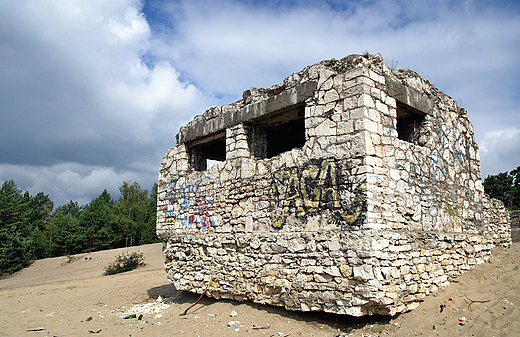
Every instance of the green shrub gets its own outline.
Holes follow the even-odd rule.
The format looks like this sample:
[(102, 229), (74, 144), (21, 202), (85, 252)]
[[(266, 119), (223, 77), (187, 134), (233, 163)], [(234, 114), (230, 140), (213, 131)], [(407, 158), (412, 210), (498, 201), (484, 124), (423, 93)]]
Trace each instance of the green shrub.
[(137, 268), (146, 264), (144, 261), (143, 253), (135, 252), (131, 253), (125, 252), (115, 257), (115, 261), (106, 267), (103, 275), (111, 275), (125, 272), (133, 270)]

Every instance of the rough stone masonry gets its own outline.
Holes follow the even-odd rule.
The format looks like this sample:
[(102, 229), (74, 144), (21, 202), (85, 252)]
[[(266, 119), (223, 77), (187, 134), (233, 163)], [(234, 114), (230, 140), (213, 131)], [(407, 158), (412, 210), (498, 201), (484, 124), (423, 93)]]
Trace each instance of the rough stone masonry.
[(358, 316), (376, 314), (391, 315), (413, 309), (430, 293), (434, 293), (464, 271), (487, 260), (493, 246), (511, 244), (511, 230), (508, 213), (499, 201), (491, 199), (485, 194), (481, 179), (479, 150), (466, 111), (422, 76), (408, 69), (391, 70), (378, 55), (351, 55), (340, 60), (328, 60), (309, 66), (270, 88), (252, 88), (243, 92), (243, 98), (231, 104), (212, 107), (180, 129), (176, 145), (169, 149), (160, 166), (157, 220), (157, 233), (164, 243), (165, 265), (169, 280), (179, 289), (220, 298), (251, 301), (280, 306), (293, 310), (321, 311)]

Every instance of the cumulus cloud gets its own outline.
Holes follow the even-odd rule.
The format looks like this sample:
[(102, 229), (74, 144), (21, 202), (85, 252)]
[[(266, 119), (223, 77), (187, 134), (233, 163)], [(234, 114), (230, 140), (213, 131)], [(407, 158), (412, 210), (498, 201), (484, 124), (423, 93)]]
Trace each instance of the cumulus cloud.
[[(181, 81), (178, 73), (167, 60), (147, 67), (142, 58), (148, 47), (150, 36), (150, 29), (140, 10), (141, 2), (129, 0), (113, 2), (70, 0), (63, 7), (60, 1), (18, 1), (4, 7), (5, 12), (24, 13), (13, 16), (9, 23), (2, 24), (2, 37), (10, 37), (2, 49), (10, 51), (12, 58), (2, 58), (2, 68), (13, 73), (23, 73), (27, 76), (12, 76), (11, 81), (5, 81), (1, 96), (11, 104), (11, 112), (2, 130), (5, 139), (11, 138), (10, 125), (20, 125), (19, 131), (26, 132), (25, 136), (40, 137), (58, 142), (69, 139), (72, 143), (107, 140), (116, 141), (121, 135), (126, 142), (136, 135), (142, 135), (143, 123), (151, 123), (169, 115), (173, 121), (177, 117), (186, 118), (205, 105), (205, 98), (199, 90), (187, 82)], [(110, 139), (108, 130), (121, 134)], [(48, 135), (48, 126), (59, 132)], [(110, 120), (109, 126), (103, 120)], [(28, 114), (35, 118), (27, 119)]]
[[(131, 170), (123, 171), (119, 171), (112, 167), (92, 166), (83, 165), (75, 163), (68, 163), (49, 166), (12, 165), (6, 164), (0, 165), (0, 176), (5, 177), (9, 177), (25, 190), (29, 191), (32, 196), (41, 191), (50, 196), (56, 206), (65, 204), (72, 200), (77, 202), (81, 205), (87, 204), (95, 197), (102, 193), (105, 188), (111, 194), (113, 198), (117, 199), (119, 195), (118, 187), (125, 181), (151, 182), (156, 176), (155, 172), (146, 174)], [(141, 187), (148, 190), (153, 186), (148, 186), (142, 185)]]
[[(174, 137), (179, 126), (208, 104), (208, 100), (200, 90), (183, 78), (168, 60), (147, 64), (143, 56), (149, 52), (151, 33), (149, 25), (141, 11), (142, 2), (133, 0), (105, 1), (82, 0), (58, 1), (21, 1), (1, 2), (0, 39), (0, 96), (0, 162), (9, 169), (2, 169), (1, 182), (17, 176), (20, 183), (31, 190), (41, 187), (44, 192), (53, 194), (62, 202), (65, 195), (79, 198), (97, 196), (92, 188), (107, 183), (106, 187), (122, 183), (121, 179), (132, 178), (144, 184), (155, 180), (157, 167), (163, 154), (175, 142)], [(13, 165), (19, 165), (26, 178), (19, 175)]]
[(519, 156), (520, 150), (520, 129), (514, 127), (504, 129), (506, 130), (486, 132), (480, 144), (480, 149), (482, 164), (483, 178), (490, 174), (494, 174), (501, 172), (510, 171), (520, 166)]
[[(201, 0), (187, 1), (159, 1), (162, 6), (156, 5), (163, 12), (170, 13), (170, 30), (161, 25), (157, 31), (152, 23), (152, 29), (159, 38), (154, 40), (154, 50), (166, 59), (172, 59), (182, 72), (187, 74), (203, 87), (218, 93), (241, 90), (250, 83), (258, 82), (262, 85), (269, 85), (274, 77), (281, 79), (288, 75), (287, 71), (297, 71), (309, 64), (331, 57), (342, 57), (352, 53), (381, 52), (385, 57), (399, 60), (402, 66), (425, 69), (434, 67), (442, 74), (467, 67), (460, 54), (470, 47), (485, 49), (487, 45), (478, 46), (482, 42), (491, 43), (496, 40), (492, 32), (514, 23), (515, 16), (503, 22), (504, 17), (493, 11), (487, 13), (468, 5), (460, 5), (456, 2), (406, 1), (334, 2), (327, 6), (319, 2), (284, 5), (279, 2), (267, 2), (253, 6), (246, 2), (234, 1), (219, 1), (217, 5), (205, 6)], [(480, 25), (486, 26), (485, 36), (479, 36)], [(479, 62), (472, 54), (473, 62)]]

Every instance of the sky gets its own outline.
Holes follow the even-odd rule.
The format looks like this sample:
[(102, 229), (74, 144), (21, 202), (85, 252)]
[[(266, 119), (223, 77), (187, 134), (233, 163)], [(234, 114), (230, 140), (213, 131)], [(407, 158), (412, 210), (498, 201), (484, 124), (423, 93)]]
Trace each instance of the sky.
[(168, 148), (174, 145), (178, 128), (211, 106), (229, 103), (241, 98), (243, 91), (251, 87), (269, 87), (293, 73), (322, 60), (364, 53), (380, 53), (388, 64), (417, 71), (468, 110), (480, 149), (483, 176), (512, 170), (520, 165), (520, 1), (380, 0), (337, 1), (173, 0), (0, 0), (0, 183), (13, 179), (18, 186), (34, 195), (41, 191), (50, 196), (56, 206), (75, 201), (84, 205), (107, 189), (115, 199), (119, 196), (118, 188), (124, 181), (140, 183), (143, 188), (150, 189), (157, 180), (159, 165)]

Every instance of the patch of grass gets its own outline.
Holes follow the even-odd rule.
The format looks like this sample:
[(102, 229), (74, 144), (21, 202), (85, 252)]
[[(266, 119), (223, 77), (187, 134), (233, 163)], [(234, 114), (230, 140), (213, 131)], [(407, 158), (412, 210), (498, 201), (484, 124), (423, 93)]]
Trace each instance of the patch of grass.
[(103, 275), (112, 275), (129, 271), (133, 270), (141, 266), (147, 265), (144, 261), (144, 254), (139, 252), (135, 252), (131, 253), (126, 252), (122, 253), (115, 257), (115, 261), (107, 266), (104, 271)]
[(397, 71), (398, 69), (398, 61), (396, 61), (392, 58), (387, 64), (389, 68), (393, 71)]

